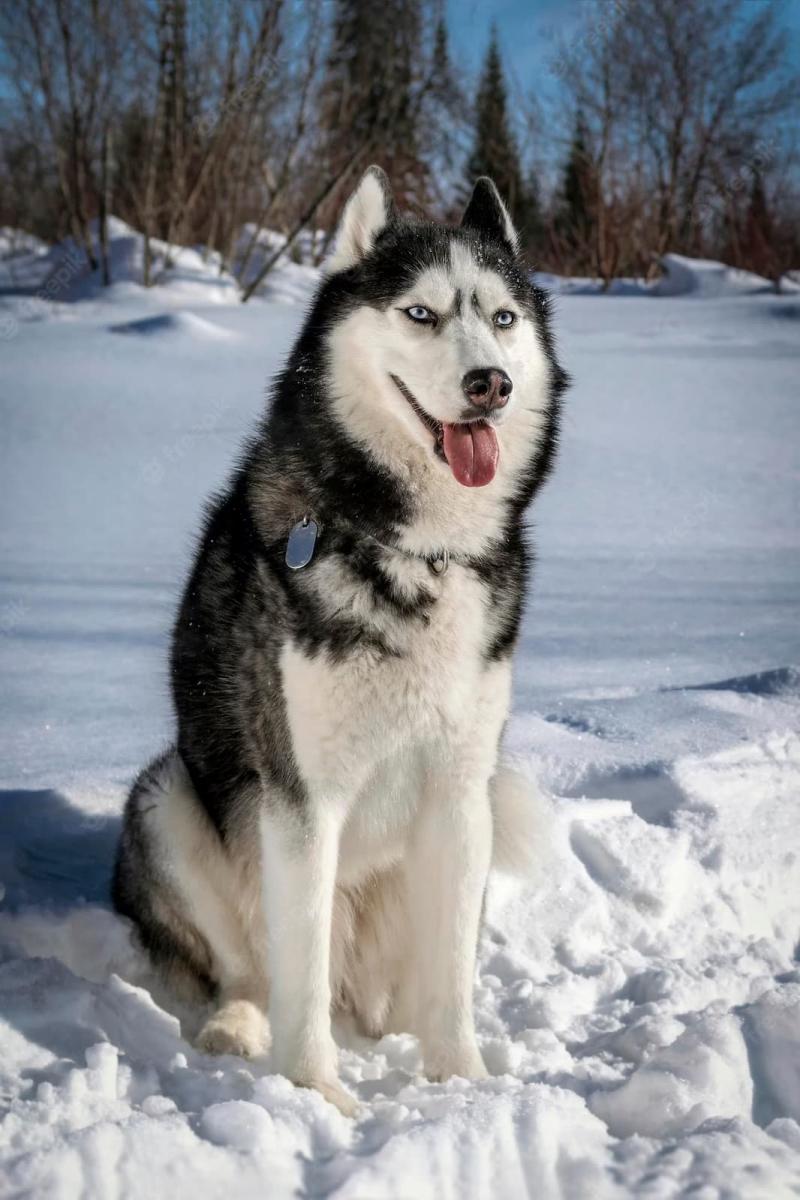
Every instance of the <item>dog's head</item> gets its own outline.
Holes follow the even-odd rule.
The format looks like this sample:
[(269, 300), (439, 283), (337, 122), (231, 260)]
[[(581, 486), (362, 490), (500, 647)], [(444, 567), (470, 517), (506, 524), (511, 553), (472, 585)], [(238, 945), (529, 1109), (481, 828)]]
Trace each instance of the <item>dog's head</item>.
[(555, 367), (546, 326), (546, 305), (518, 255), (518, 238), (510, 217), (491, 179), (478, 179), (459, 228), (400, 220), (383, 171), (371, 166), (347, 203), (327, 272), (335, 296), (336, 316), (328, 331), (328, 363), (338, 414), (352, 434), (383, 460), (395, 460), (404, 447), (426, 455), (432, 470), (450, 472), (458, 483), (470, 488), (492, 484), (497, 475), (520, 469), (530, 456), (530, 440), (540, 423), (531, 416), (544, 413)]

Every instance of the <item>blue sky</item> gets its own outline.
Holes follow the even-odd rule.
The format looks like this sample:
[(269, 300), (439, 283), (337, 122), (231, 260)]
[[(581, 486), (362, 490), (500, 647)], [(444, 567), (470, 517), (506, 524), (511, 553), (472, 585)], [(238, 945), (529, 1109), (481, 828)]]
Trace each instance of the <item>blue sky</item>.
[(597, 0), (480, 0), (448, 0), (449, 25), (454, 59), (464, 61), (473, 66), (479, 62), (485, 49), (488, 28), (493, 20), (497, 23), (502, 47), (512, 75), (527, 89), (533, 88), (547, 76), (548, 85), (554, 75), (547, 64), (556, 39), (576, 33), (585, 15), (581, 10), (582, 5), (595, 5)]
[[(448, 0), (448, 14), (454, 60), (473, 66), (480, 62), (486, 43), (487, 31), (492, 20), (496, 21), (511, 77), (527, 91), (540, 92), (558, 90), (558, 79), (549, 64), (554, 52), (554, 39), (577, 37), (590, 11), (596, 13), (606, 0)], [(800, 0), (782, 0), (783, 23), (789, 31), (791, 40), (791, 61), (800, 71)], [(741, 0), (749, 7), (765, 0)]]

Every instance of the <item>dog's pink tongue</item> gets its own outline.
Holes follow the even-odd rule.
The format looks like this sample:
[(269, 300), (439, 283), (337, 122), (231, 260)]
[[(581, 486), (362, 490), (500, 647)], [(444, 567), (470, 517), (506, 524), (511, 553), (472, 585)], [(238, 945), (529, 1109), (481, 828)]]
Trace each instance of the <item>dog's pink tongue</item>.
[(495, 431), (492, 427), (481, 421), (467, 424), (443, 424), (443, 445), (445, 456), (457, 481), (466, 487), (479, 487), (490, 483), (495, 476), (499, 459), (499, 447)]

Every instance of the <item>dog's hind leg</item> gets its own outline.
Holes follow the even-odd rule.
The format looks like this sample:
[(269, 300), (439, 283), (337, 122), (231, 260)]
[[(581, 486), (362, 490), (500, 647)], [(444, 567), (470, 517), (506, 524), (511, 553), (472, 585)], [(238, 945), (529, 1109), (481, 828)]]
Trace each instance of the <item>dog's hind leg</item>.
[(548, 862), (553, 855), (554, 817), (552, 803), (542, 789), (531, 779), (507, 765), (500, 765), (489, 784), (493, 824), (492, 869), (524, 879), (528, 885), (538, 885), (542, 880)]
[[(196, 907), (196, 918), (211, 948), (218, 982), (217, 1007), (205, 1023), (196, 1040), (198, 1048), (212, 1054), (237, 1054), (245, 1057), (259, 1054), (266, 1049), (268, 1037), (266, 1014), (268, 995), (265, 958), (264, 937), (259, 937), (261, 953), (259, 961), (252, 952), (236, 903), (236, 879), (227, 864), (216, 863), (212, 888), (208, 888), (203, 880), (202, 902)], [(258, 930), (264, 929), (260, 911), (257, 920)], [(200, 900), (200, 889), (195, 887), (195, 897)]]
[(114, 899), (117, 909), (136, 923), (143, 943), (168, 984), (178, 981), (194, 984), (195, 998), (215, 999), (216, 1010), (199, 1032), (198, 1046), (210, 1053), (258, 1054), (265, 1048), (267, 990), (265, 965), (254, 956), (246, 929), (247, 910), (254, 911), (261, 922), (258, 900), (258, 871), (250, 872), (245, 858), (237, 869), (198, 801), (179, 756), (173, 751), (142, 773), (129, 798), (114, 883)]
[(390, 1030), (389, 1017), (398, 984), (402, 977), (409, 936), (405, 882), (400, 867), (391, 867), (378, 873), (353, 892), (352, 942), (347, 948), (342, 975), (338, 982), (344, 1004), (353, 1012), (361, 1032), (370, 1037), (378, 1038)]

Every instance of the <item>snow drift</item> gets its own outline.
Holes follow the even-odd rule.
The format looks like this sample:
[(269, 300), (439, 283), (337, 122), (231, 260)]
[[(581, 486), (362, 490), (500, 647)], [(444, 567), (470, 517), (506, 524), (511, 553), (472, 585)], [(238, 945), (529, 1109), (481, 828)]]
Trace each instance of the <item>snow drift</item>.
[(764, 292), (774, 292), (774, 285), (767, 279), (751, 272), (730, 267), (718, 261), (688, 258), (677, 254), (666, 254), (661, 261), (663, 276), (653, 284), (653, 293), (658, 296), (670, 296), (689, 295), (718, 298), (729, 296), (758, 294)]
[[(107, 225), (111, 287), (104, 287), (100, 268), (90, 270), (84, 251), (70, 236), (50, 247), (22, 231), (0, 228), (0, 290), (22, 290), (39, 296), (41, 300), (68, 304), (87, 299), (117, 301), (140, 293), (172, 306), (234, 304), (240, 301), (241, 290), (238, 280), (224, 267), (219, 253), (206, 248), (169, 245), (159, 238), (150, 239), (152, 290), (143, 288), (145, 252), (143, 235), (113, 215)], [(318, 278), (317, 269), (294, 262), (288, 252), (265, 278), (257, 293), (289, 303), (305, 303)], [(236, 266), (249, 251), (243, 278), (246, 284), (254, 279), (268, 257), (286, 245), (286, 238), (276, 232), (244, 226), (233, 254)], [(100, 258), (98, 221), (90, 222), (90, 234), (98, 263)], [(300, 250), (309, 258), (312, 249), (310, 234), (299, 239)]]

